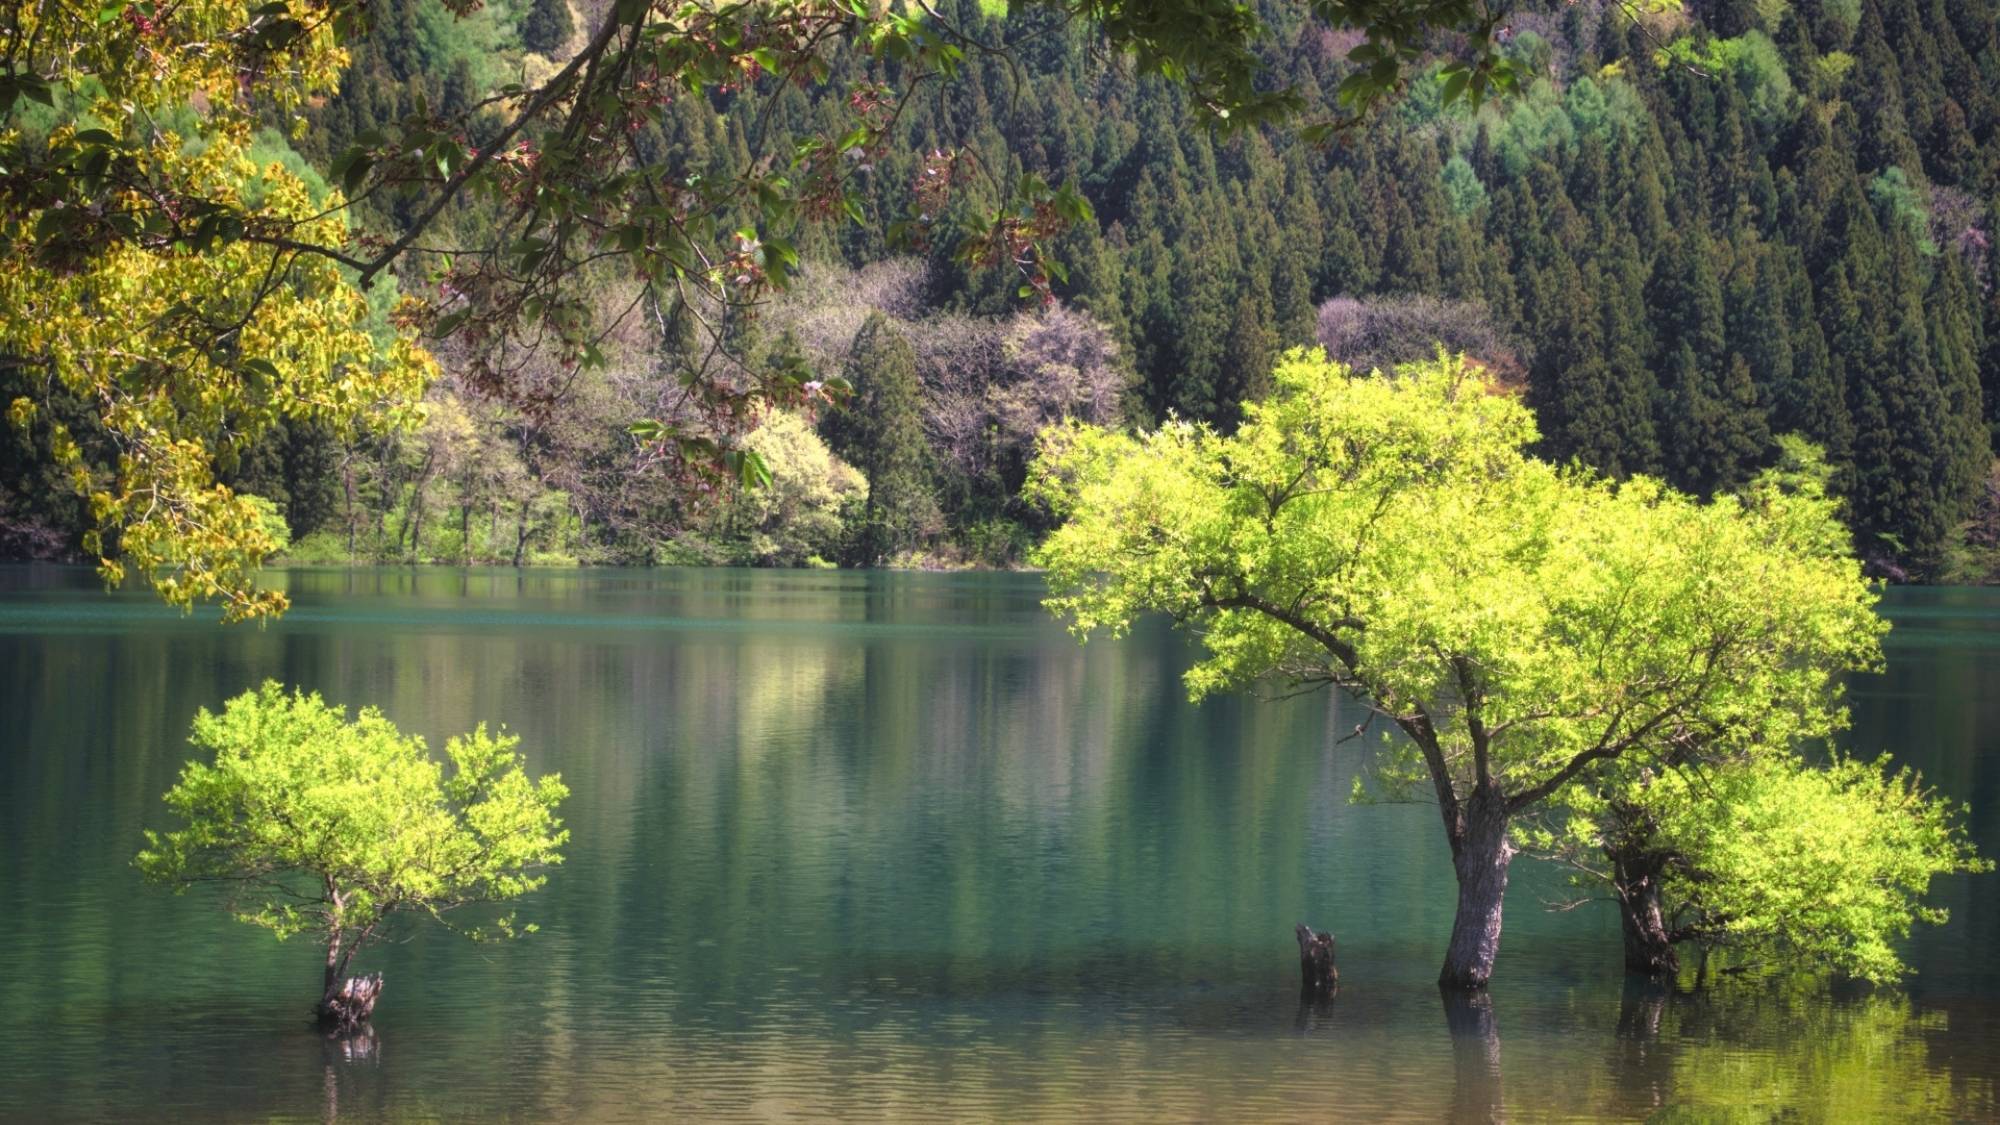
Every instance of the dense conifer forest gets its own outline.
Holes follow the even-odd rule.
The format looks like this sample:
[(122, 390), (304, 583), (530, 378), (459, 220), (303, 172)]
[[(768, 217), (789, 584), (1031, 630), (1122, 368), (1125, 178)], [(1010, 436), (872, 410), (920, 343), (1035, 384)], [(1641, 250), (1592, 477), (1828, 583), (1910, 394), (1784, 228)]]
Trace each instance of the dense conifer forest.
[[(849, 154), (864, 164), (858, 222), (802, 228), (800, 278), (764, 308), (728, 317), (726, 363), (791, 366), (852, 389), (812, 415), (770, 412), (747, 438), (771, 479), (702, 494), (649, 462), (633, 423), (672, 414), (691, 370), (712, 363), (699, 301), (619, 312), (630, 296), (614, 276), (568, 298), (613, 314), (604, 365), (570, 366), (525, 346), (505, 365), (443, 345), (424, 423), (408, 433), (348, 437), (293, 421), (223, 469), (235, 488), (268, 499), (298, 561), (880, 563), (1016, 563), (1050, 523), (1020, 492), (1039, 427), (1065, 417), (1150, 424), (1173, 414), (1230, 429), (1285, 348), (1321, 343), (1335, 359), (1373, 366), (1461, 350), (1519, 387), (1540, 418), (1540, 454), (1709, 494), (1736, 489), (1777, 458), (1777, 436), (1800, 433), (1825, 449), (1859, 552), (1881, 576), (1918, 581), (1983, 581), (2000, 547), (2000, 486), (1992, 456), (2000, 377), (2000, 5), (1988, 0), (1721, 0), (1638, 21), (1604, 2), (1524, 4), (1504, 33), (1529, 77), (1509, 97), (1446, 108), (1436, 70), (1417, 74), (1397, 102), (1322, 144), (1285, 127), (1214, 133), (1197, 122), (1183, 85), (1135, 77), (1085, 29), (1042, 11), (1003, 17), (970, 0), (939, 9), (988, 51), (969, 52), (959, 81), (924, 89), (899, 110), (888, 144)], [(475, 109), (505, 85), (546, 75), (576, 48), (597, 14), (588, 0), (498, 0), (460, 19), (432, 0), (386, 0), (336, 95), (261, 134), (258, 149), (325, 189), (342, 151), (390, 123)], [(694, 176), (743, 164), (852, 110), (871, 77), (858, 58), (836, 57), (832, 96), (792, 90), (678, 98), (636, 144), (648, 159)], [(968, 263), (939, 232), (992, 208), (1024, 174), (1079, 189), (1091, 213), (1060, 233), (1048, 303), (1009, 270)], [(30, 431), (0, 432), (0, 552), (11, 557), (78, 558), (87, 515)], [(1330, 105), (1353, 45), (1281, 4), (1260, 4), (1269, 64)], [(414, 199), (383, 189), (361, 199), (356, 225), (395, 229)], [(81, 404), (65, 420), (91, 458), (116, 457)], [(489, 221), (492, 200), (466, 200), (451, 218), (462, 231)], [(403, 289), (452, 284), (449, 272), (395, 279)], [(370, 291), (385, 333), (394, 285)]]

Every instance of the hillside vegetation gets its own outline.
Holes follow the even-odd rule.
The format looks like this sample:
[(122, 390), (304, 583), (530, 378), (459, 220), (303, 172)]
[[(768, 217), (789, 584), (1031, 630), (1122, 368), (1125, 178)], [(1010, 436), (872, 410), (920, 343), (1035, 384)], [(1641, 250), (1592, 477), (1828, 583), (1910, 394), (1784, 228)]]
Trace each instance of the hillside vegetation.
[[(2000, 5), (1988, 0), (1725, 0), (1639, 21), (1598, 1), (1523, 5), (1506, 32), (1506, 48), (1530, 76), (1510, 98), (1446, 108), (1435, 69), (1377, 118), (1319, 145), (1281, 127), (1217, 134), (1198, 124), (1183, 86), (1133, 73), (1085, 30), (1038, 9), (1008, 18), (963, 0), (940, 11), (994, 51), (968, 53), (960, 80), (912, 100), (865, 164), (860, 223), (805, 228), (800, 282), (754, 315), (730, 318), (731, 363), (790, 366), (852, 386), (844, 406), (760, 419), (750, 441), (772, 478), (760, 490), (688, 489), (630, 433), (636, 420), (671, 416), (691, 370), (711, 361), (692, 306), (632, 309), (605, 343), (605, 364), (577, 366), (526, 344), (503, 364), (444, 343), (423, 424), (407, 434), (349, 436), (291, 421), (224, 469), (230, 484), (270, 500), (290, 531), (292, 559), (469, 562), (1015, 563), (1048, 528), (1048, 515), (1019, 497), (1036, 429), (1053, 420), (1148, 424), (1174, 414), (1231, 429), (1284, 348), (1317, 343), (1350, 363), (1386, 364), (1458, 349), (1518, 386), (1540, 419), (1540, 455), (1624, 475), (1646, 472), (1700, 495), (1738, 488), (1776, 460), (1779, 435), (1801, 434), (1826, 449), (1858, 550), (1880, 574), (1921, 581), (1984, 579), (2000, 541), (1992, 430), (2000, 408), (2000, 255), (1991, 252), (2000, 187)], [(559, 0), (492, 3), (460, 19), (431, 0), (386, 0), (335, 95), (259, 136), (260, 153), (319, 178), (355, 139), (416, 114), (454, 115), (559, 65), (601, 13)], [(983, 213), (1026, 174), (1079, 188), (1091, 214), (1059, 235), (1052, 303), (1024, 297), (1015, 272), (969, 264), (944, 240), (899, 221), (912, 197), (937, 202), (932, 226)], [(637, 143), (649, 160), (699, 176), (839, 120), (843, 99), (791, 89), (770, 97), (678, 97)], [(0, 433), (0, 551), (15, 557), (76, 557), (87, 516), (28, 433)], [(1324, 101), (1352, 68), (1345, 38), (1308, 23), (1293, 5), (1261, 3), (1267, 61)], [(412, 199), (382, 190), (361, 201), (354, 222), (397, 230)], [(580, 299), (614, 314), (632, 300), (629, 285), (605, 274)], [(116, 456), (80, 405), (64, 419), (90, 457)], [(872, 76), (858, 56), (836, 55), (830, 91), (859, 89)], [(490, 222), (493, 201), (468, 199), (449, 218), (462, 231)], [(377, 285), (369, 300), (386, 318), (393, 287)], [(435, 274), (395, 279), (405, 291), (440, 283)]]

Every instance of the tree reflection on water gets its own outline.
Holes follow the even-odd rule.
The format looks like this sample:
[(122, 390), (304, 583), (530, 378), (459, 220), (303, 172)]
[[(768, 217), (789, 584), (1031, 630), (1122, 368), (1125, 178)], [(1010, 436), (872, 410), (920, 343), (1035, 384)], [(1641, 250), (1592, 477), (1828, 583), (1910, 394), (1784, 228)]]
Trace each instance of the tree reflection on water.
[(1503, 1083), (1503, 1043), (1491, 993), (1442, 992), (1453, 1063), (1452, 1120), (1473, 1122), (1588, 1110), (1592, 1117), (1661, 1120), (1990, 1120), (2000, 1115), (1995, 1076), (1976, 1067), (1953, 1065), (1954, 1023), (1990, 1022), (1990, 1015), (1917, 1005), (1903, 991), (1886, 989), (1845, 995), (1828, 991), (1823, 981), (1749, 984), (1688, 992), (1632, 977), (1622, 991), (1600, 1074), (1610, 1079), (1610, 1089), (1597, 1085), (1587, 1065), (1571, 1064), (1552, 1074), (1536, 1061), (1536, 1074), (1509, 1093)]

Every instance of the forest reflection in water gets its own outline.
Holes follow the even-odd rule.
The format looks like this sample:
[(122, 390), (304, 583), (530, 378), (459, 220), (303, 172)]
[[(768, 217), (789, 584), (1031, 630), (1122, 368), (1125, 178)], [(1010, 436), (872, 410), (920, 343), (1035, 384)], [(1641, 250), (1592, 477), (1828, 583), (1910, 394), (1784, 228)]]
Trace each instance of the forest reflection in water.
[[(269, 630), (224, 629), (96, 588), (86, 573), (0, 572), (0, 1040), (0, 1119), (44, 1121), (154, 1116), (526, 1119), (962, 1118), (1245, 1119), (1994, 1118), (2000, 1059), (2000, 924), (1990, 878), (1939, 884), (1953, 922), (1917, 938), (1908, 987), (1855, 991), (1737, 981), (1696, 995), (1623, 988), (1615, 917), (1537, 909), (1560, 892), (1552, 871), (1517, 869), (1499, 979), (1481, 1003), (1441, 996), (1433, 982), (1452, 903), (1449, 861), (1429, 807), (1347, 805), (1359, 747), (1336, 740), (1356, 722), (1334, 697), (1185, 703), (1186, 640), (1149, 622), (1126, 641), (1078, 646), (1041, 610), (1034, 576), (652, 572), (301, 572), (286, 576), (297, 608)], [(518, 731), (536, 769), (559, 769), (572, 789), (570, 858), (526, 911), (543, 932), (501, 948), (426, 933), (370, 956), (391, 983), (370, 1044), (326, 1042), (302, 1018), (316, 979), (312, 950), (230, 922), (211, 901), (148, 892), (128, 864), (184, 754), (188, 718), (268, 675), (368, 704), (436, 741), (483, 718)], [(1857, 748), (1893, 747), (1954, 798), (1971, 800), (1981, 848), (2000, 855), (2000, 665), (1981, 659), (2000, 631), (2000, 597), (1980, 591), (1893, 591), (1890, 670), (1854, 684)], [(1337, 931), (1343, 988), (1324, 1008), (1298, 1005), (1295, 921)]]

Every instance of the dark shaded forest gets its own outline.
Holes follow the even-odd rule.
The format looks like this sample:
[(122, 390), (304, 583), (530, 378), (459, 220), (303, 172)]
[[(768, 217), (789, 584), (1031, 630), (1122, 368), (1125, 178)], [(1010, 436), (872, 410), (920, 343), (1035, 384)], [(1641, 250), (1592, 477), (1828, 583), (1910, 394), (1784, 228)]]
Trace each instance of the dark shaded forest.
[[(1282, 349), (1315, 343), (1360, 366), (1463, 350), (1523, 392), (1540, 417), (1543, 455), (1617, 474), (1652, 473), (1697, 494), (1732, 490), (1775, 459), (1777, 435), (1800, 433), (1825, 449), (1858, 549), (1878, 574), (1905, 581), (1985, 581), (2000, 555), (2000, 502), (1991, 437), (2000, 406), (2000, 256), (1991, 251), (2000, 196), (2000, 5), (1987, 0), (1725, 0), (1638, 22), (1611, 3), (1525, 4), (1507, 29), (1507, 49), (1533, 76), (1515, 93), (1477, 109), (1444, 105), (1434, 73), (1419, 76), (1393, 107), (1322, 146), (1280, 129), (1214, 133), (1196, 124), (1180, 85), (1136, 78), (1085, 31), (1041, 12), (999, 19), (967, 0), (940, 9), (977, 42), (957, 82), (926, 86), (899, 108), (891, 144), (864, 153), (858, 221), (801, 227), (805, 274), (776, 302), (726, 324), (732, 364), (794, 364), (852, 385), (846, 400), (811, 417), (772, 413), (745, 438), (771, 472), (762, 487), (694, 496), (647, 462), (632, 423), (669, 414), (693, 364), (708, 362), (694, 307), (630, 310), (616, 277), (573, 297), (616, 323), (602, 369), (576, 370), (536, 356), (530, 340), (501, 375), (446, 344), (421, 429), (349, 441), (293, 424), (228, 468), (233, 485), (269, 500), (300, 561), (1016, 564), (1048, 524), (1018, 493), (1039, 427), (1065, 417), (1147, 424), (1173, 414), (1230, 428)], [(300, 135), (267, 134), (269, 158), (324, 171), (347, 145), (392, 121), (472, 114), (492, 90), (556, 66), (597, 13), (556, 0), (495, 4), (457, 21), (431, 0), (390, 0), (355, 55), (340, 95), (310, 110)], [(775, 84), (673, 103), (640, 150), (691, 175), (746, 164), (852, 108)], [(960, 217), (990, 211), (1024, 173), (1078, 187), (1095, 213), (1058, 236), (1053, 305), (1022, 298), (1015, 272), (967, 264), (944, 235)], [(0, 433), (0, 554), (73, 558), (86, 515), (21, 432)], [(1263, 3), (1269, 66), (1329, 105), (1356, 41), (1309, 23), (1291, 5)], [(385, 191), (355, 205), (360, 231), (395, 230), (411, 202)], [(841, 56), (831, 88), (866, 98), (877, 75)], [(113, 457), (78, 406), (71, 428), (101, 458)], [(453, 221), (471, 228), (491, 202), (468, 201)]]

